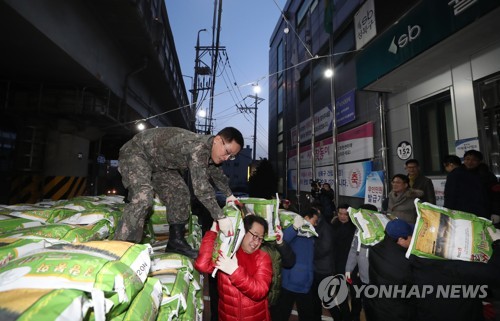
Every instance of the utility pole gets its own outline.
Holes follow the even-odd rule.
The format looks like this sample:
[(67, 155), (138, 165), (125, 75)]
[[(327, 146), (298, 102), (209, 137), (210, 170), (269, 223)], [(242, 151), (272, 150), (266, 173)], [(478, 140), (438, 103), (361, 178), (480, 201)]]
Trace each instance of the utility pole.
[(254, 107), (247, 107), (249, 106), (242, 107), (238, 107), (241, 111), (254, 110), (254, 129), (253, 150), (253, 156), (252, 160), (255, 161), (256, 159), (256, 152), (257, 130), (257, 116), (258, 104), (266, 99), (257, 96), (260, 91), (260, 87), (257, 85), (254, 86), (255, 95), (249, 95), (245, 98), (253, 98), (254, 100)]

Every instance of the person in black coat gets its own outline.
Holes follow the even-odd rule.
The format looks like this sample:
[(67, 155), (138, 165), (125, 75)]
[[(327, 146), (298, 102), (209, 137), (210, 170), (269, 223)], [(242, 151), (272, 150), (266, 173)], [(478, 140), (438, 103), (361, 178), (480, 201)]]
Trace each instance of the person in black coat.
[[(402, 220), (397, 219), (388, 222), (385, 231), (386, 235), (382, 241), (371, 248), (369, 256), (369, 273), (370, 283), (377, 286), (384, 285), (388, 286), (409, 287), (412, 285), (412, 278), (410, 262), (405, 258), (405, 253), (410, 244), (413, 231), (413, 226)], [(388, 320), (395, 321), (410, 321), (414, 320), (415, 314), (415, 305), (412, 299), (398, 298), (373, 297), (368, 299), (366, 303), (370, 306), (371, 316), (370, 321), (384, 321)]]
[[(493, 254), (487, 263), (461, 261), (457, 260), (440, 260), (421, 258), (411, 255), (409, 259), (415, 284), (421, 288), (425, 285), (434, 287), (434, 291), (417, 300), (416, 320), (421, 321), (447, 320), (462, 321), (484, 321), (483, 310), (483, 301), (487, 301), (486, 295), (494, 294), (497, 301), (500, 294), (500, 238), (498, 229), (496, 235), (492, 233), (493, 243)], [(468, 291), (477, 291), (475, 297), (463, 291), (453, 291), (453, 298), (449, 298), (437, 297), (437, 287), (451, 288), (452, 286), (459, 287), (470, 286)]]
[[(333, 243), (334, 267), (334, 275), (339, 274), (344, 275), (348, 256), (350, 251), (351, 244), (356, 230), (356, 226), (350, 220), (348, 212), (349, 204), (340, 204), (337, 209), (337, 216), (335, 216), (332, 222), (333, 232)], [(334, 320), (352, 320), (354, 314), (354, 317), (359, 316), (359, 312), (361, 309), (361, 302), (360, 298), (356, 298), (352, 295), (351, 307), (354, 312), (352, 316), (350, 311), (348, 301), (346, 300), (336, 307), (331, 310)], [(354, 294), (352, 286), (350, 286), (351, 295)], [(357, 269), (353, 275), (354, 277), (357, 273)]]

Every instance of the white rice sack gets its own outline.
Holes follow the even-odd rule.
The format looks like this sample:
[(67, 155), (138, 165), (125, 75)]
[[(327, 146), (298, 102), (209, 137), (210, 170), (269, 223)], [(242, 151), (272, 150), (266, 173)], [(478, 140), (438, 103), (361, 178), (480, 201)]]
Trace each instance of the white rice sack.
[[(296, 216), (300, 216), (300, 215), (294, 212), (282, 209), (279, 209), (279, 218), (281, 223), (280, 223), (283, 229), (285, 229), (292, 225)], [(318, 237), (318, 235), (316, 231), (315, 230), (314, 226), (305, 220), (304, 219), (304, 223), (298, 230), (298, 236), (309, 237)]]
[(20, 229), (28, 228), (38, 226), (42, 226), (44, 223), (40, 221), (34, 221), (29, 219), (9, 216), (10, 215), (0, 215), (0, 234)]
[(384, 239), (385, 235), (385, 227), (390, 220), (394, 219), (394, 217), (390, 215), (382, 214), (375, 211), (364, 209), (356, 209), (349, 206), (348, 210), (350, 218), (353, 223), (357, 228), (359, 232), (359, 240), (361, 244), (370, 246), (378, 243)]
[(36, 250), (42, 249), (56, 244), (67, 243), (67, 242), (54, 239), (26, 236), (28, 237), (14, 238), (0, 238), (0, 267), (5, 265), (9, 262), (15, 259), (23, 257), (31, 253)]
[(497, 231), (491, 221), (470, 213), (445, 208), (428, 203), (421, 203), (416, 198), (415, 203), (417, 210), (417, 218), (411, 242), (406, 254), (407, 259), (412, 254), (425, 258), (438, 259), (460, 260), (474, 262), (488, 262), (493, 252), (492, 245), (493, 240), (488, 231), (489, 228), (493, 232)]
[(91, 306), (91, 303), (85, 292), (72, 289), (28, 289), (24, 288), (2, 292), (0, 296), (0, 320), (5, 321), (30, 321), (34, 320), (43, 321), (81, 321), (86, 320), (88, 312)]
[(4, 238), (11, 237), (18, 238), (24, 236), (36, 236), (40, 237), (56, 239), (60, 239), (64, 237), (70, 230), (74, 228), (74, 226), (63, 224), (44, 224), (46, 225), (37, 226), (26, 228), (5, 232), (0, 234), (0, 237)]
[(271, 199), (271, 200), (260, 198), (240, 198), (239, 200), (245, 207), (247, 212), (257, 215), (263, 218), (267, 221), (268, 225), (268, 232), (264, 239), (267, 241), (272, 241), (276, 240), (276, 228), (280, 225), (279, 208), (279, 199)]
[(132, 302), (130, 306), (124, 316), (122, 320), (127, 321), (155, 321), (157, 318), (160, 305), (162, 298), (162, 287), (161, 282), (157, 279), (151, 277), (147, 279), (143, 289), (139, 292)]
[(175, 253), (160, 253), (151, 255), (151, 265), (149, 277), (160, 274), (164, 274), (171, 271), (181, 269), (186, 269), (191, 272), (194, 272), (193, 260), (183, 255)]
[(293, 224), (294, 220), (295, 217), (300, 214), (287, 210), (283, 209), (279, 209), (278, 213), (279, 213), (280, 224), (283, 230), (287, 228), (291, 225)]
[[(225, 236), (220, 230), (218, 233), (213, 250), (212, 257), (213, 262), (216, 262), (220, 251), (230, 258), (234, 255), (239, 248), (243, 239), (245, 232), (243, 221), (243, 217), (240, 209), (232, 202), (230, 202), (223, 207), (224, 215), (230, 219), (233, 226), (234, 234), (233, 236)], [(212, 275), (214, 278), (218, 270), (219, 269), (214, 269)]]
[(70, 209), (52, 208), (48, 208), (22, 205), (18, 206), (15, 205), (7, 207), (14, 210), (8, 214), (11, 216), (28, 219), (34, 221), (44, 222), (51, 223), (57, 222), (58, 218), (66, 218), (76, 214), (77, 211)]
[(103, 240), (109, 237), (109, 236), (113, 227), (113, 222), (107, 219), (103, 219), (95, 223), (84, 226), (76, 226), (65, 234), (61, 239), (72, 243), (77, 242), (85, 242), (97, 240)]

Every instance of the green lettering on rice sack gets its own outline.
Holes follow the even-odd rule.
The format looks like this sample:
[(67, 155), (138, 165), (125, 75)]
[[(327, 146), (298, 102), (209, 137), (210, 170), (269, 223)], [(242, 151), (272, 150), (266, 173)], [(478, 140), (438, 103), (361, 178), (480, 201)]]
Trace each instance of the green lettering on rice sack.
[(496, 230), (491, 221), (477, 216), (473, 214), (449, 209), (428, 203), (422, 203), (416, 198), (415, 203), (417, 210), (417, 218), (415, 227), (410, 245), (406, 253), (406, 258), (413, 254), (424, 258), (457, 260), (487, 263), (493, 253), (492, 244), (493, 240), (487, 230), (488, 229)]
[(0, 296), (0, 320), (5, 321), (15, 320), (20, 321), (30, 321), (34, 320), (41, 321), (55, 321), (64, 320), (81, 321), (85, 320), (91, 304), (89, 299), (83, 291), (71, 289), (18, 289), (14, 290), (2, 292)]

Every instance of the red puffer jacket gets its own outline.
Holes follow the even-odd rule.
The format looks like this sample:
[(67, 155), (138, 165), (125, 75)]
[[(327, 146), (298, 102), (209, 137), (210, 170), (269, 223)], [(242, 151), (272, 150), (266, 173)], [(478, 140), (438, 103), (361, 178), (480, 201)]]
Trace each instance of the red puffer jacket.
[[(218, 305), (219, 321), (270, 321), (267, 296), (272, 277), (272, 264), (269, 255), (259, 249), (251, 254), (247, 254), (240, 248), (236, 254), (238, 261), (238, 267), (232, 275), (228, 275), (221, 271), (217, 272), (219, 299)], [(217, 233), (211, 231), (207, 232), (202, 241), (198, 257), (195, 262), (195, 268), (203, 273), (212, 273), (215, 267), (211, 258)]]

